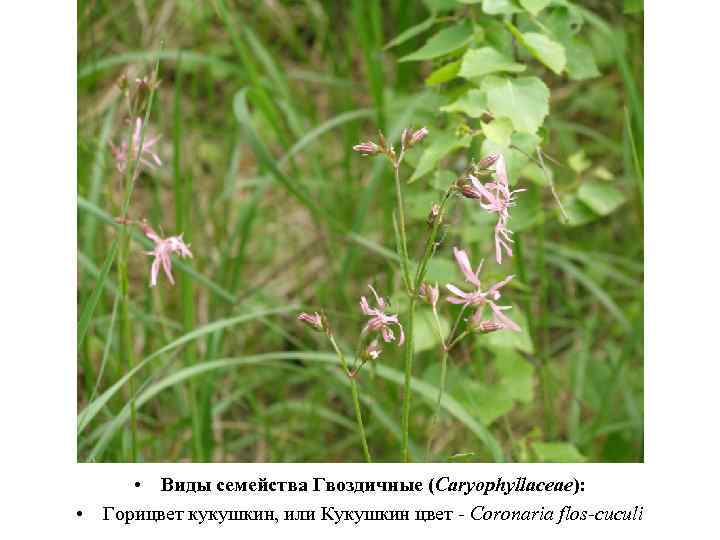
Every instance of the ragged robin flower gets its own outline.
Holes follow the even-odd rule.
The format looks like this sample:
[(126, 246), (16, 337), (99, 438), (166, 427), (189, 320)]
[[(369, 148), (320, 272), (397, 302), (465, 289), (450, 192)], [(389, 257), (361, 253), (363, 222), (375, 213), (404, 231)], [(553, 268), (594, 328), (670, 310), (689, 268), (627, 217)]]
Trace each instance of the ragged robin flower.
[[(500, 289), (513, 279), (513, 274), (503, 280), (492, 285), (487, 290), (483, 290), (478, 276), (482, 268), (482, 261), (475, 272), (473, 272), (467, 253), (455, 247), (453, 251), (458, 266), (468, 282), (474, 286), (475, 290), (466, 292), (451, 284), (446, 285), (447, 289), (453, 294), (446, 299), (451, 303), (477, 308), (472, 318), (471, 326), (479, 328), (484, 327), (484, 332), (491, 331), (489, 322), (495, 323), (501, 327), (520, 332), (521, 328), (502, 312), (512, 308), (509, 306), (501, 306), (494, 303), (501, 298)], [(492, 321), (486, 321), (482, 319), (484, 309), (486, 305), (490, 308), (492, 315)]]
[(157, 279), (161, 265), (170, 283), (174, 285), (174, 280), (171, 272), (172, 268), (171, 253), (178, 253), (182, 258), (189, 257), (193, 257), (188, 245), (185, 244), (182, 238), (182, 234), (178, 236), (173, 236), (162, 239), (144, 220), (137, 223), (146, 236), (155, 243), (155, 247), (153, 251), (145, 252), (149, 255), (154, 256), (154, 260), (151, 267), (150, 278), (150, 286), (155, 287), (157, 283)]
[(395, 340), (395, 336), (391, 328), (392, 325), (398, 325), (399, 333), (398, 345), (402, 345), (405, 338), (403, 328), (399, 321), (397, 315), (389, 315), (384, 312), (388, 306), (385, 299), (379, 296), (373, 287), (370, 284), (369, 287), (375, 297), (378, 308), (371, 308), (365, 296), (361, 296), (360, 305), (361, 309), (365, 315), (371, 317), (363, 329), (363, 334), (376, 331), (380, 332), (385, 342), (390, 342)]
[(129, 161), (138, 159), (138, 150), (139, 148), (139, 162), (143, 165), (152, 168), (163, 165), (160, 159), (152, 149), (160, 137), (145, 137), (140, 148), (142, 136), (142, 129), (143, 123), (142, 119), (138, 117), (135, 121), (135, 127), (132, 135), (131, 150), (129, 153), (127, 140), (122, 140), (120, 146), (116, 146), (110, 143), (112, 153), (116, 162), (116, 166), (119, 172), (124, 173)]
[(467, 177), (470, 183), (464, 183), (459, 189), (466, 198), (477, 199), (481, 207), (488, 212), (498, 214), (498, 220), (495, 227), (495, 243), (496, 259), (498, 263), (502, 263), (503, 250), (508, 256), (512, 256), (512, 250), (510, 246), (512, 231), (508, 228), (509, 214), (509, 207), (516, 205), (515, 194), (526, 190), (524, 189), (510, 190), (509, 185), (505, 160), (502, 155), (490, 154), (477, 165), (483, 169), (495, 163), (495, 180), (483, 184), (477, 177), (471, 174)]

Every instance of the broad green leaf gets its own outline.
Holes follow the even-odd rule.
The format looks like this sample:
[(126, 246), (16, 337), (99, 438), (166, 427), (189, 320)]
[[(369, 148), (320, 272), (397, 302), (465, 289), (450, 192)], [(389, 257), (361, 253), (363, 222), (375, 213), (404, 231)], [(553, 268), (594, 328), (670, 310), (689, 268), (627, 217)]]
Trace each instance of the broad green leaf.
[(445, 83), (455, 78), (460, 70), (461, 61), (450, 62), (435, 70), (426, 78), (425, 83), (428, 86), (433, 86)]
[[(490, 15), (509, 15), (521, 12), (521, 9), (515, 6), (512, 0), (482, 0), (482, 8), (484, 12)], [(458, 0), (462, 3), (472, 4), (473, 3), (479, 3), (478, 1), (470, 0)]]
[(480, 382), (472, 380), (467, 380), (462, 386), (456, 389), (456, 398), (466, 406), (464, 407), (468, 410), (486, 426), (489, 425), (497, 419), (511, 411), (514, 405), (512, 397), (508, 394), (506, 390), (495, 385), (490, 385)]
[(472, 89), (452, 103), (442, 107), (439, 109), (444, 112), (460, 112), (472, 118), (478, 118), (488, 112), (486, 97), (483, 91), (476, 89)]
[(477, 49), (470, 49), (463, 55), (462, 64), (458, 75), (465, 78), (474, 78), (497, 72), (511, 72), (516, 73), (524, 71), (526, 68), (524, 65), (517, 63), (506, 57), (493, 47), (484, 47)]
[[(525, 314), (518, 308), (516, 303), (511, 304), (509, 294), (507, 298), (503, 295), (502, 305), (513, 305), (512, 309), (505, 311), (506, 315), (520, 326), (523, 331), (517, 332), (509, 330), (501, 330), (485, 335), (479, 336), (480, 343), (494, 350), (513, 349), (530, 354), (534, 352), (533, 344), (528, 331), (528, 323)], [(486, 308), (489, 317), (489, 308)]]
[(409, 28), (397, 36), (385, 45), (384, 49), (389, 49), (399, 45), (422, 33), (426, 30), (432, 27), (435, 22), (436, 18), (433, 13), (429, 18), (416, 25)]
[(570, 78), (574, 80), (583, 80), (599, 76), (600, 72), (597, 65), (592, 51), (589, 46), (582, 43), (578, 39), (573, 39), (570, 43), (566, 44), (567, 62), (567, 71)]
[(472, 137), (468, 135), (458, 139), (454, 134), (446, 132), (440, 133), (424, 151), (416, 168), (408, 182), (413, 182), (420, 178), (432, 170), (440, 160), (455, 150), (468, 147)]
[(534, 366), (520, 354), (513, 350), (507, 349), (505, 350), (498, 350), (493, 357), (493, 362), (500, 377), (500, 385), (508, 394), (513, 399), (525, 403), (531, 403), (534, 393)]
[(532, 447), (539, 460), (543, 462), (570, 463), (586, 462), (586, 458), (578, 450), (574, 445), (566, 442), (533, 442)]
[(572, 227), (581, 226), (592, 222), (598, 219), (599, 215), (594, 212), (585, 204), (579, 200), (576, 196), (572, 196), (563, 201), (563, 207), (568, 217), (567, 225)]
[[(431, 309), (427, 308), (416, 310), (413, 329), (413, 342), (415, 354), (435, 348), (439, 350), (441, 341), (437, 331), (436, 324)], [(450, 329), (450, 324), (443, 316), (438, 317), (441, 325), (442, 335), (447, 335)]]
[(426, 43), (418, 50), (399, 59), (399, 62), (416, 61), (432, 59), (451, 53), (464, 46), (472, 39), (472, 27), (470, 23), (466, 22), (462, 22), (457, 24), (443, 29), (438, 32), (428, 39)]
[(549, 111), (549, 100), (550, 92), (542, 80), (536, 77), (524, 77), (513, 80), (492, 75), (485, 78), (482, 83), (482, 88), (487, 92), (487, 100), (490, 111), (496, 117), (509, 117), (517, 131), (529, 133), (535, 133), (542, 124)]
[(513, 125), (509, 118), (502, 117), (496, 118), (490, 123), (481, 123), (481, 129), (486, 137), (493, 142), (501, 146), (509, 146), (513, 129)]
[(507, 146), (499, 145), (488, 139), (484, 140), (482, 146), (482, 155), (486, 155), (492, 153), (500, 153), (504, 155), (508, 172), (510, 185), (516, 185), (523, 169), (530, 161), (527, 155), (534, 155), (535, 151), (541, 140), (537, 135), (528, 133), (514, 132), (511, 138), (511, 144), (514, 148)]
[(520, 5), (528, 11), (534, 15), (536, 15), (550, 4), (552, 0), (519, 0)]
[(578, 191), (577, 198), (598, 214), (604, 216), (609, 214), (623, 204), (626, 200), (625, 195), (615, 187), (605, 182), (590, 181), (582, 183)]
[(533, 32), (522, 33), (516, 28), (508, 22), (507, 25), (520, 44), (524, 46), (533, 56), (557, 74), (561, 74), (566, 65), (566, 58), (565, 49), (562, 44), (542, 34)]

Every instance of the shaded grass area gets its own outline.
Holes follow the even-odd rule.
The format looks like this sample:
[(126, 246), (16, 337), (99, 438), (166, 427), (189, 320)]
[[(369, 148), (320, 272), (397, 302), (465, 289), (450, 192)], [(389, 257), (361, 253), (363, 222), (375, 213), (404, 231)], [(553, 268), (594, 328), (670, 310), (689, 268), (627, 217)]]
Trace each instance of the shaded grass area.
[[(256, 3), (221, 0), (214, 2), (78, 2), (78, 313), (78, 461), (362, 461), (348, 384), (322, 335), (310, 334), (293, 319), (299, 310), (324, 309), (333, 321), (340, 346), (350, 353), (364, 321), (356, 302), (371, 282), (388, 295), (403, 318), (400, 263), (395, 253), (393, 172), (383, 163), (354, 155), (351, 146), (374, 135), (378, 126), (395, 142), (404, 126), (420, 126), (438, 117), (439, 98), (422, 82), (434, 66), (396, 61), (425, 43), (420, 34), (387, 51), (384, 44), (431, 15), (422, 2), (372, 2)], [(432, 421), (440, 377), (439, 355), (428, 312), (421, 310), (416, 318), (410, 453), (414, 461), (643, 461), (642, 17), (619, 14), (602, 2), (582, 2), (601, 76), (581, 82), (543, 75), (552, 92), (544, 150), (562, 198), (593, 175), (612, 175), (627, 201), (607, 216), (574, 226), (563, 225), (551, 192), (539, 184), (528, 182), (513, 219), (516, 240), (511, 297), (526, 331), (520, 336), (479, 337), (461, 343), (448, 362), (446, 393), (437, 423)], [(168, 235), (184, 233), (196, 256), (173, 264), (177, 283), (148, 288), (150, 241), (134, 230), (128, 236), (126, 285), (111, 269), (122, 234), (112, 218), (121, 215), (125, 185), (107, 145), (127, 136), (126, 114), (116, 82), (122, 73), (140, 77), (151, 73), (158, 59), (160, 81), (148, 121), (151, 132), (163, 135), (158, 144), (163, 167), (140, 170), (127, 215), (146, 219)], [(402, 381), (402, 349), (387, 346), (379, 362), (358, 379), (369, 443), (376, 461), (400, 460)], [(491, 224), (466, 204), (454, 203), (427, 281), (443, 284), (460, 279), (452, 263), (452, 247), (461, 244), (478, 260), (492, 251)], [(432, 175), (407, 186), (409, 250), (417, 261), (427, 227), (425, 216), (440, 192)], [(460, 170), (471, 157), (480, 158), (476, 143), (447, 162), (447, 168)], [(500, 276), (504, 269), (489, 265), (489, 276)], [(126, 311), (119, 307), (127, 284)]]

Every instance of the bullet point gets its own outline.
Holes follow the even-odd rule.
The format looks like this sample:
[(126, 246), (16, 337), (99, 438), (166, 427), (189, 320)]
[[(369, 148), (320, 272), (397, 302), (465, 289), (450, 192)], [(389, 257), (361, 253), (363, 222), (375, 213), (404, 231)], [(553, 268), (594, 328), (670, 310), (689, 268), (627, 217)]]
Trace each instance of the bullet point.
[(138, 481), (137, 481), (134, 483), (135, 487), (140, 487), (141, 485), (142, 484)]
[(78, 517), (81, 517), (82, 515), (82, 511), (78, 510), (76, 513)]

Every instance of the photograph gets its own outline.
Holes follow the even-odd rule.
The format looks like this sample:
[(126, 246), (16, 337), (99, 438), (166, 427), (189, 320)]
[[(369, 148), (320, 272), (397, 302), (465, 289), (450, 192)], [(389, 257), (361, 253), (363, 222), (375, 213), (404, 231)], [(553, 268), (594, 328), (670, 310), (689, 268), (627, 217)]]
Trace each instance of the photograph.
[(645, 463), (644, 216), (644, 9), (642, 0), (78, 0), (76, 129), (77, 390), (76, 443), (76, 463)]

